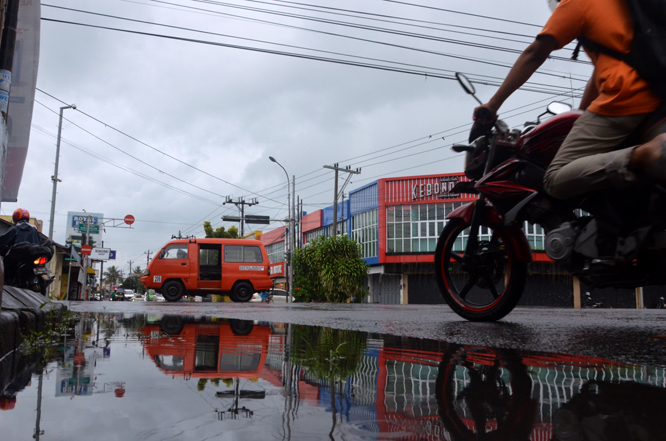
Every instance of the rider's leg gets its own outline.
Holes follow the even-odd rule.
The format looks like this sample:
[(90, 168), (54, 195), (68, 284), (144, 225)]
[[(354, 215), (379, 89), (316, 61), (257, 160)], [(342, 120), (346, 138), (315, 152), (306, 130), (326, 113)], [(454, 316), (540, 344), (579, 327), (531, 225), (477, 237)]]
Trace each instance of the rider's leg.
[(556, 198), (565, 199), (593, 191), (613, 187), (621, 188), (634, 181), (637, 176), (627, 167), (634, 148), (616, 150), (644, 119), (647, 114), (616, 117), (608, 117), (586, 111), (576, 122), (548, 168), (544, 180), (544, 186), (547, 192)]
[(632, 153), (629, 164), (629, 168), (635, 170), (640, 170), (650, 178), (661, 181), (666, 180), (666, 134), (660, 134), (651, 141), (635, 148)]

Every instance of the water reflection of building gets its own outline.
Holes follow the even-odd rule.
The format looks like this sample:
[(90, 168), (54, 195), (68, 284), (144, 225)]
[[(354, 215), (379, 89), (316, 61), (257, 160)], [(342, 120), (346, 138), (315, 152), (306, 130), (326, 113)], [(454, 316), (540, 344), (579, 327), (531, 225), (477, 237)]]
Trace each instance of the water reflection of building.
[[(503, 398), (521, 396), (533, 416), (528, 423), (529, 438), (534, 441), (553, 440), (554, 421), (559, 410), (575, 399), (590, 382), (633, 382), (665, 388), (666, 384), (666, 369), (618, 363), (596, 358), (556, 354), (523, 353), (507, 350), (515, 360), (509, 362), (504, 350), (450, 345), (445, 342), (407, 341), (390, 337), (366, 339), (366, 347), (352, 374), (343, 377), (323, 378), (314, 370), (304, 365), (299, 365), (289, 345), (291, 333), (263, 325), (256, 325), (245, 335), (235, 335), (225, 323), (212, 326), (192, 325), (192, 335), (187, 337), (187, 324), (175, 338), (156, 331), (148, 333), (144, 345), (163, 373), (188, 378), (235, 378), (218, 396), (227, 398), (235, 406), (221, 405), (219, 409), (228, 418), (235, 413), (230, 410), (244, 411), (251, 418), (253, 392), (270, 388), (266, 383), (281, 389), (285, 400), (284, 416), (295, 421), (302, 406), (316, 406), (332, 413), (341, 430), (358, 430), (368, 439), (399, 435), (399, 439), (418, 439), (423, 440), (456, 439), (442, 417), (442, 402), (448, 400), (451, 412), (465, 429), (473, 432), (482, 420), (487, 431), (497, 431), (506, 426), (507, 410), (486, 414), (484, 419), (479, 419), (471, 405), (470, 391), (476, 372), (490, 377), (485, 387), (497, 388), (489, 391)], [(205, 347), (213, 334), (220, 336), (217, 352)], [(259, 378), (260, 382), (239, 384), (238, 378)], [(231, 367), (222, 362), (235, 356)], [(443, 383), (449, 388), (450, 396), (444, 393)], [(192, 347), (188, 350), (180, 346), (185, 342)], [(522, 377), (525, 381), (516, 383), (516, 376)], [(203, 331), (208, 333), (208, 338), (200, 338)], [(219, 389), (224, 389), (226, 384), (219, 383)]]
[[(346, 423), (353, 425), (362, 424), (364, 434), (405, 434), (401, 439), (451, 439), (442, 423), (437, 394), (437, 380), (445, 348), (418, 350), (386, 346), (384, 340), (369, 340), (367, 349), (354, 374), (335, 385), (335, 400), (331, 400), (330, 382), (318, 378), (300, 366), (295, 366), (297, 392), (308, 391), (310, 403), (316, 393), (316, 404), (332, 412), (334, 403), (336, 412)], [(582, 387), (591, 381), (612, 382), (635, 382), (665, 388), (666, 384), (666, 369), (612, 362), (598, 358), (553, 354), (531, 354), (521, 355), (531, 386), (529, 394), (537, 404), (535, 419), (530, 438), (534, 441), (550, 441), (553, 437), (553, 420), (557, 411), (581, 391)], [(469, 371), (464, 365), (455, 366), (452, 386), (457, 397), (470, 383)], [(465, 406), (457, 406), (457, 411), (461, 420), (470, 430), (475, 430), (473, 417)], [(269, 370), (282, 369), (284, 362), (277, 350), (274, 355), (268, 357), (266, 365)], [(510, 372), (505, 368), (500, 368), (499, 373), (510, 389)], [(473, 363), (490, 365), (493, 361), (482, 354)], [(489, 422), (486, 429), (490, 431), (497, 428), (497, 422)]]

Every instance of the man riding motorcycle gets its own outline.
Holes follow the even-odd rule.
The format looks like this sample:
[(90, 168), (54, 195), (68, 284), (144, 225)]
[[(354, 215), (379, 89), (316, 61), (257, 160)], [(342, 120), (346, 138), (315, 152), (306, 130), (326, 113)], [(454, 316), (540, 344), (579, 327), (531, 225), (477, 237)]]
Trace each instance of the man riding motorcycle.
[[(575, 124), (547, 170), (544, 180), (545, 190), (555, 198), (566, 199), (596, 190), (627, 187), (641, 176), (658, 181), (666, 180), (666, 135), (662, 134), (642, 145), (621, 149), (617, 149), (649, 114), (654, 112), (663, 102), (652, 92), (648, 83), (629, 65), (608, 55), (587, 51), (595, 67), (582, 98), (580, 108), (585, 111)], [(501, 86), (489, 102), (475, 109), (474, 118), (485, 124), (495, 122), (497, 112), (505, 100), (528, 80), (554, 50), (559, 49), (581, 36), (622, 53), (627, 53), (631, 47), (633, 36), (631, 16), (625, 0), (549, 0), (553, 14), (535, 40), (519, 57)]]
[[(30, 215), (27, 209), (16, 209), (12, 217), (15, 225), (0, 237), (0, 254), (3, 258), (5, 267), (4, 280), (9, 285), (28, 288), (40, 292), (45, 295), (48, 286), (52, 281), (49, 271), (44, 265), (53, 257), (53, 243), (46, 238), (43, 242), (37, 229), (29, 223)], [(36, 259), (44, 260), (37, 263)]]
[(41, 244), (41, 239), (39, 233), (35, 227), (29, 223), (30, 215), (28, 210), (20, 208), (13, 212), (12, 218), (15, 225), (10, 228), (7, 232), (0, 236), (0, 255), (5, 255), (9, 248), (18, 243), (25, 242), (37, 245)]

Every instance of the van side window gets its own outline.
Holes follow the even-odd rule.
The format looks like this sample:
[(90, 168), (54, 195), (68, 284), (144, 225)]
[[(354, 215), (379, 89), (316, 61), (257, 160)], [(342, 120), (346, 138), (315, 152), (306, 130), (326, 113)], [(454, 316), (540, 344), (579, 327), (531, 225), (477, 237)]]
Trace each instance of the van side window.
[(239, 246), (225, 245), (224, 248), (224, 256), (225, 262), (243, 262), (243, 247)]
[(181, 245), (172, 245), (168, 247), (163, 250), (160, 257), (163, 259), (187, 259), (188, 254), (187, 252), (188, 246), (185, 244)]
[(244, 246), (244, 262), (249, 263), (260, 263), (264, 260), (260, 249), (258, 246)]
[(224, 250), (225, 262), (259, 263), (263, 262), (263, 257), (259, 246), (239, 246), (225, 245)]

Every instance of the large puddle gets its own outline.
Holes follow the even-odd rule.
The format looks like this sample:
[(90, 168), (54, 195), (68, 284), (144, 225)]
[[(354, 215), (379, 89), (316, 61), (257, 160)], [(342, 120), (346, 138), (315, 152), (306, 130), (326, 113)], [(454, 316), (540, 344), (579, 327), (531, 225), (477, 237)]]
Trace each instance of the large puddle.
[(4, 378), (0, 417), (0, 439), (5, 440), (295, 440), (547, 440), (665, 440), (663, 413), (666, 408), (666, 370), (661, 367), (625, 364), (597, 358), (564, 354), (519, 352), (511, 349), (468, 346), (335, 329), (234, 320), (174, 316), (79, 314), (73, 327), (51, 351), (41, 370), (39, 355), (15, 356), (16, 374), (11, 385)]

